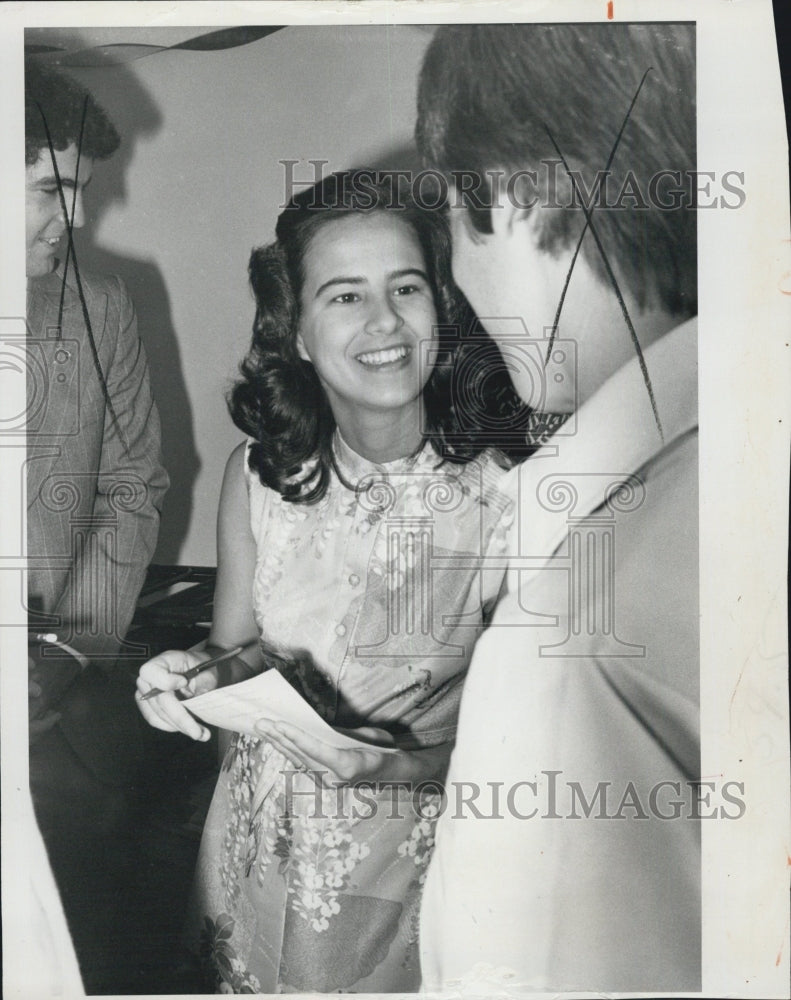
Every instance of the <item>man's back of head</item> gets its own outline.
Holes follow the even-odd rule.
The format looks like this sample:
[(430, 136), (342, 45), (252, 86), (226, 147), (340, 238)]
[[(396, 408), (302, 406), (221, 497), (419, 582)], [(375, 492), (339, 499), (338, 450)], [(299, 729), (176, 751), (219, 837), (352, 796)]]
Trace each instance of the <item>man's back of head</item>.
[[(472, 172), (482, 179), (478, 194), (484, 207), (476, 209), (474, 198), (467, 199), (471, 224), (481, 233), (491, 233), (488, 207), (494, 196), (488, 171), (501, 170), (513, 199), (533, 193), (539, 205), (564, 206), (543, 216), (542, 247), (551, 251), (571, 246), (585, 221), (577, 202), (591, 193), (594, 209), (604, 199), (594, 218), (598, 235), (639, 302), (653, 295), (673, 314), (692, 315), (696, 312), (696, 238), (694, 173), (696, 160), (695, 69), (695, 25), (685, 24), (492, 24), (441, 27), (429, 47), (422, 70), (418, 100), (417, 143), (426, 162), (447, 174), (456, 171)], [(585, 239), (582, 251), (594, 269), (602, 269), (593, 239)], [(606, 189), (596, 189), (597, 174), (608, 169)], [(579, 187), (575, 192), (565, 166), (577, 174)]]

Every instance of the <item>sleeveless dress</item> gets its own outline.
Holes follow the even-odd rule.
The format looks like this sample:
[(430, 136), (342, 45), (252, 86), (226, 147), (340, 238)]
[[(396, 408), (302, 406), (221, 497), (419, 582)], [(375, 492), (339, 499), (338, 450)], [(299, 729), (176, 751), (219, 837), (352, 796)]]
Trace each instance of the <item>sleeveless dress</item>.
[[(514, 505), (503, 489), (506, 473), (490, 451), (465, 465), (442, 464), (429, 444), (409, 458), (377, 466), (353, 452), (335, 432), (335, 456), (345, 484), (334, 473), (325, 497), (314, 505), (289, 504), (246, 469), (252, 529), (258, 550), (252, 598), (264, 649), (277, 651), (273, 662), (322, 717), (336, 727), (378, 726), (391, 732), (398, 746), (409, 750), (453, 741), (462, 684), (476, 639), (503, 580), (506, 537)], [(226, 754), (203, 834), (187, 935), (200, 957), (209, 990), (222, 993), (367, 992), (416, 991), (420, 986), (416, 928), (422, 887), (432, 850), (435, 819), (446, 803), (440, 786), (430, 781), (416, 788), (364, 785), (322, 789), (265, 740), (236, 734)]]

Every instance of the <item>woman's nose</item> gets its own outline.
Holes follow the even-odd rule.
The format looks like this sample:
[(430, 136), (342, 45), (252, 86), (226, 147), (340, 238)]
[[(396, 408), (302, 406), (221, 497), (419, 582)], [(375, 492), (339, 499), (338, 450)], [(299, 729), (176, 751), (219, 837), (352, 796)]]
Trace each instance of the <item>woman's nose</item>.
[(403, 319), (394, 304), (389, 297), (384, 296), (375, 298), (371, 301), (369, 313), (365, 326), (366, 332), (372, 334), (386, 334), (394, 332), (403, 324)]

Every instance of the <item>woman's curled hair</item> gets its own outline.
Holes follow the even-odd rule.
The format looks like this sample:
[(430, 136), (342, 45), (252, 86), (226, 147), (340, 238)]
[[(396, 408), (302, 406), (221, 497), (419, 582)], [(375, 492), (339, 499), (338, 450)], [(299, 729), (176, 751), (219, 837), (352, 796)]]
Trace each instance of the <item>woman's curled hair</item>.
[(442, 459), (456, 463), (466, 463), (487, 447), (508, 448), (501, 431), (523, 424), (527, 410), (513, 391), (497, 346), (485, 333), (450, 275), (450, 233), (441, 212), (423, 209), (369, 169), (332, 174), (317, 185), (294, 196), (277, 221), (275, 243), (253, 250), (249, 264), (249, 277), (256, 305), (251, 348), (240, 367), (241, 377), (230, 392), (228, 402), (233, 422), (254, 441), (249, 450), (249, 465), (263, 483), (291, 502), (314, 503), (325, 494), (333, 469), (338, 473), (332, 449), (335, 420), (327, 397), (312, 364), (299, 356), (297, 345), (305, 256), (313, 236), (322, 225), (351, 214), (368, 214), (374, 211), (395, 211), (413, 229), (421, 246), (437, 312), (438, 332), (437, 361), (423, 391), (424, 434)]

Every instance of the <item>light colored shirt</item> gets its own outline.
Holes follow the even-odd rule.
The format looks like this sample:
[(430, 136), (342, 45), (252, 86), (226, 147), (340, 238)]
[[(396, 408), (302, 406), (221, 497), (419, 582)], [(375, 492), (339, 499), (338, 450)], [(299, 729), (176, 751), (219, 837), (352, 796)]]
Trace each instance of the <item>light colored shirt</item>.
[(608, 991), (692, 991), (700, 989), (700, 840), (695, 782), (699, 779), (698, 694), (698, 558), (696, 328), (693, 320), (660, 339), (645, 353), (666, 440), (661, 441), (636, 359), (620, 370), (578, 411), (576, 435), (554, 439), (519, 469), (520, 509), (510, 553), (509, 590), (476, 647), (463, 694), (458, 733), (421, 912), (421, 963), (425, 989), (465, 988), (487, 994), (494, 988)]

